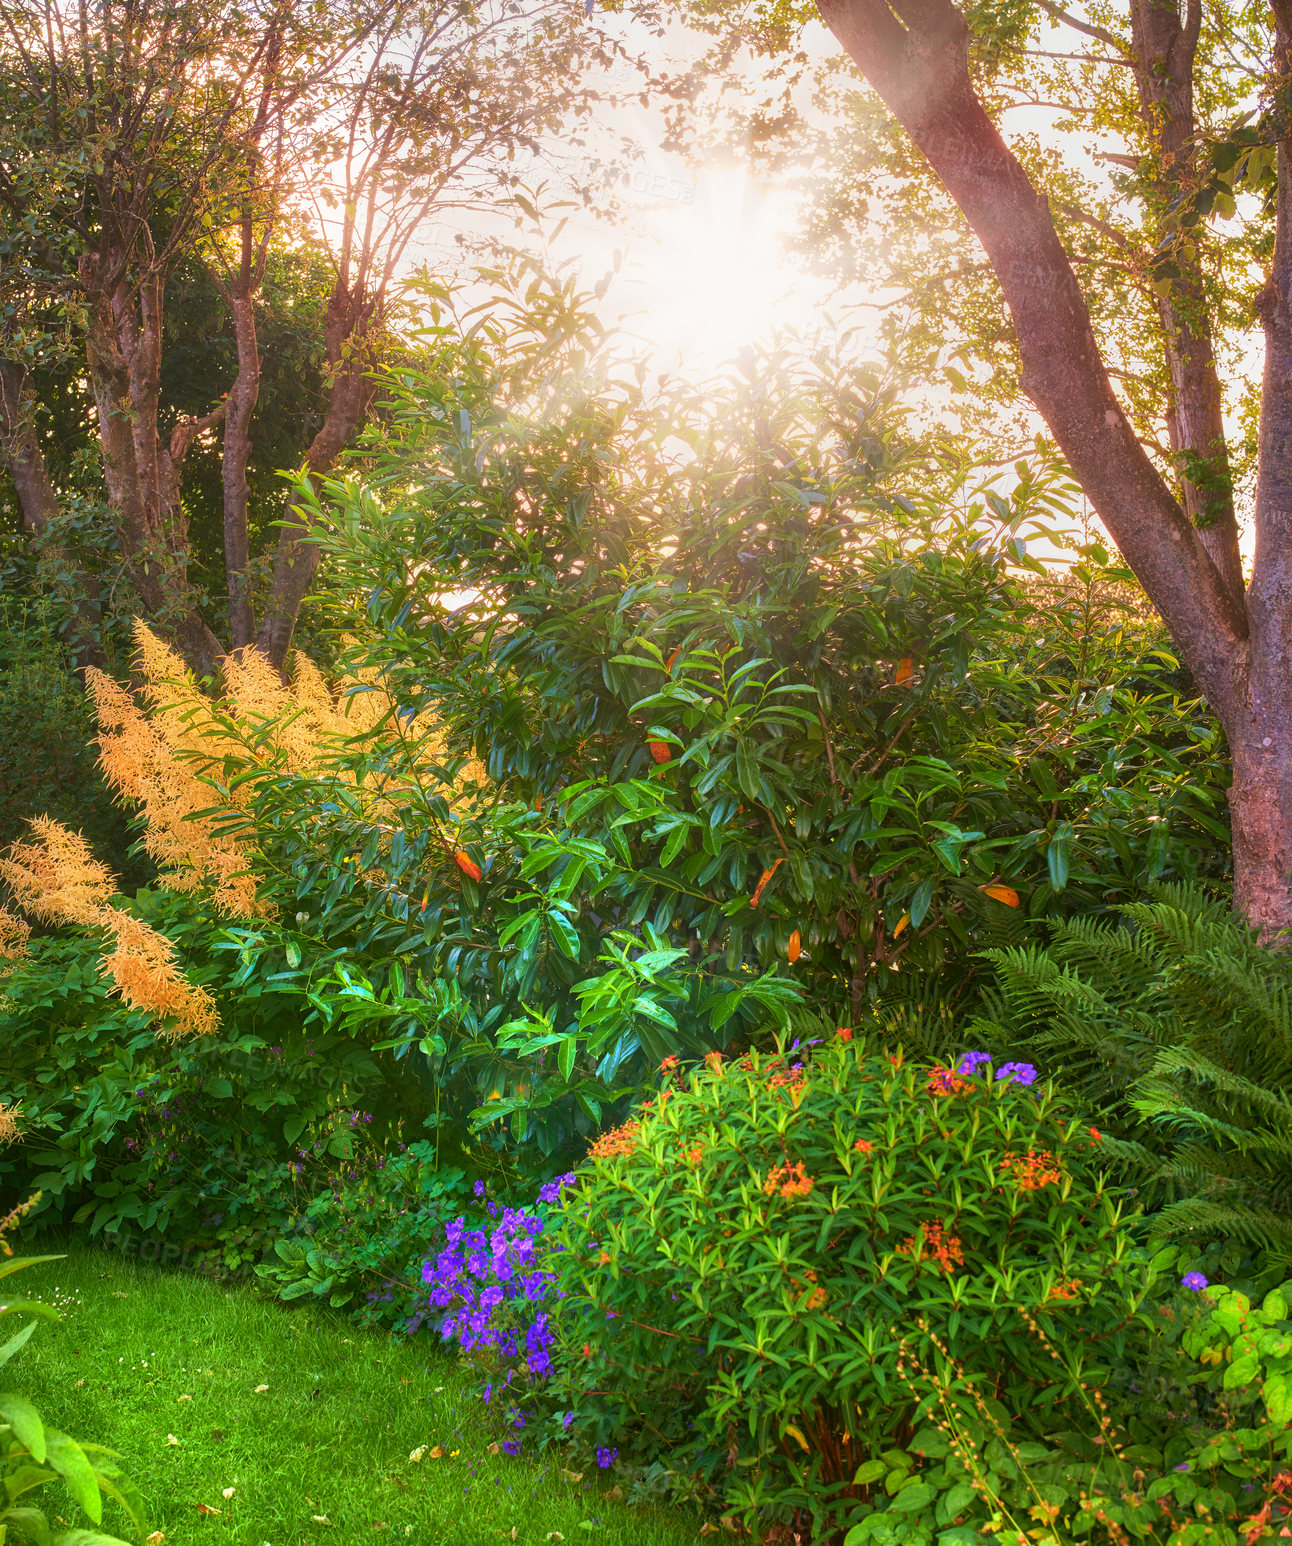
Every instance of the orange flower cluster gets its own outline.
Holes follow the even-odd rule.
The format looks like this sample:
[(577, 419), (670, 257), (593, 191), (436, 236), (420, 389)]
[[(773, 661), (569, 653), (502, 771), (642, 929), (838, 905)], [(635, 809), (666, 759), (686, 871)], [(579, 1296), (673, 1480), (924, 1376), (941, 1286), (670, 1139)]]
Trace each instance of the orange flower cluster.
[(718, 1073), (722, 1071), (723, 1054), (718, 1051), (711, 1051), (705, 1055), (705, 1065), (713, 1072)]
[(957, 1265), (963, 1265), (964, 1259), (962, 1244), (958, 1236), (953, 1233), (944, 1221), (934, 1220), (924, 1224), (924, 1245), (916, 1254), (916, 1236), (908, 1237), (897, 1250), (899, 1254), (915, 1256), (917, 1260), (933, 1260), (948, 1276)]
[(873, 1142), (863, 1139), (859, 1139), (853, 1144), (854, 1149), (865, 1155), (869, 1155), (873, 1151), (874, 1147)]
[(790, 1089), (791, 1093), (800, 1092), (806, 1082), (806, 1073), (804, 1069), (793, 1072), (788, 1072), (781, 1070), (772, 1073), (767, 1080), (768, 1088), (774, 1089), (784, 1087)]
[(631, 1120), (600, 1136), (589, 1148), (589, 1156), (595, 1159), (623, 1156), (631, 1153), (635, 1147), (641, 1124), (635, 1120)]
[(115, 891), (116, 877), (95, 859), (85, 839), (48, 817), (37, 817), (30, 824), (33, 842), (12, 844), (0, 862), (0, 877), (8, 883), (17, 901), (34, 916), (44, 921), (108, 930), (116, 943), (101, 957), (101, 965), (126, 1003), (164, 1022), (162, 1034), (172, 1040), (188, 1032), (210, 1034), (219, 1024), (214, 1001), (204, 988), (190, 984), (177, 966), (174, 942), (139, 919), (108, 904)]
[(773, 1168), (763, 1186), (764, 1193), (770, 1195), (778, 1193), (785, 1198), (808, 1195), (812, 1189), (813, 1181), (807, 1174), (803, 1163), (799, 1161), (792, 1165), (788, 1163)]
[(934, 1095), (941, 1096), (957, 1094), (969, 1087), (969, 1082), (959, 1077), (952, 1068), (936, 1067), (931, 1070), (927, 1086), (928, 1092)]
[(1080, 1285), (1077, 1279), (1070, 1279), (1055, 1285), (1050, 1289), (1049, 1299), (1066, 1300), (1072, 1300), (1077, 1298)]
[(698, 1165), (703, 1157), (705, 1151), (702, 1144), (697, 1144), (686, 1153), (686, 1159), (689, 1164), (693, 1166)]
[[(806, 1307), (809, 1310), (815, 1310), (825, 1303), (828, 1296), (825, 1289), (819, 1286), (814, 1286), (813, 1290), (808, 1299)], [(808, 1269), (803, 1276), (813, 1285), (817, 1285), (817, 1274), (815, 1270)], [(799, 1287), (805, 1286), (795, 1277), (791, 1281), (794, 1286)]]
[(1018, 1155), (1008, 1151), (1002, 1156), (1001, 1167), (1015, 1177), (1019, 1190), (1026, 1191), (1037, 1190), (1046, 1185), (1057, 1183), (1062, 1177), (1063, 1172), (1054, 1155), (1048, 1150), (1029, 1149), (1026, 1154)]
[(666, 1074), (670, 1073), (674, 1069), (679, 1065), (680, 1060), (677, 1055), (668, 1055), (662, 1062), (660, 1066), (660, 1071)]
[(850, 1042), (852, 1038), (853, 1033), (850, 1027), (840, 1027), (837, 1031), (838, 1039), (845, 1042)]

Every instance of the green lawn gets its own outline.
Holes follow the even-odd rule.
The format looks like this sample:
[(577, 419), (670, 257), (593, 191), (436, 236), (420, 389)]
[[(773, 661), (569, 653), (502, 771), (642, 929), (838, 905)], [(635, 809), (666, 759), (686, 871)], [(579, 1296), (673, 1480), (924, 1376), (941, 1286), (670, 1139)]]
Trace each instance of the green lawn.
[[(604, 1499), (616, 1476), (593, 1468), (575, 1483), (562, 1474), (560, 1460), (536, 1462), (486, 1452), (493, 1437), (449, 1356), (430, 1334), (407, 1342), (359, 1329), (315, 1306), (284, 1306), (260, 1296), (252, 1286), (229, 1287), (192, 1275), (77, 1247), (66, 1258), (21, 1274), (23, 1297), (43, 1299), (63, 1312), (59, 1324), (44, 1324), (2, 1375), (4, 1386), (31, 1397), (47, 1421), (79, 1438), (113, 1446), (148, 1502), (150, 1529), (163, 1531), (166, 1546), (223, 1542), (238, 1546), (322, 1546), (404, 1539), (419, 1546), (546, 1542), (557, 1531), (567, 1541), (677, 1546), (697, 1540), (698, 1514), (630, 1507)], [(122, 1527), (111, 1504), (103, 1528)], [(21, 1254), (66, 1248), (46, 1241)], [(422, 1446), (429, 1450), (417, 1463), (409, 1455)], [(436, 1461), (428, 1452), (437, 1444), (446, 1454)]]

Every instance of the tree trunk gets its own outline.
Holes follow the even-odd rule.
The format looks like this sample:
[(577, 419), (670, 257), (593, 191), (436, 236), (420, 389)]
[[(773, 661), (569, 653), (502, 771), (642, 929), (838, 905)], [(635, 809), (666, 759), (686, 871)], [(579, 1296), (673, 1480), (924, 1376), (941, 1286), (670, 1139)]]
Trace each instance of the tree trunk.
[[(1250, 661), (1240, 713), (1221, 714), (1229, 736), (1235, 774), (1231, 795), (1236, 905), (1266, 930), (1292, 927), (1292, 659), (1292, 128), (1284, 105), (1277, 149), (1277, 198), (1274, 253), (1269, 278), (1255, 302), (1266, 340), (1258, 450), (1253, 571), (1246, 604), (1251, 627)], [(1284, 97), (1292, 66), (1292, 2), (1276, 2), (1274, 81)]]
[(178, 426), (169, 447), (162, 446), (157, 428), (161, 287), (150, 278), (141, 285), (139, 307), (119, 279), (102, 277), (116, 272), (111, 253), (89, 253), (77, 267), (87, 302), (87, 362), (107, 490), (125, 566), (153, 625), (174, 638), (190, 665), (198, 675), (212, 675), (226, 653), (196, 607), (187, 576), (187, 534), (179, 500), (179, 463), (201, 422)]
[(255, 617), (250, 589), (248, 519), (249, 489), (246, 475), (252, 448), (250, 425), (258, 398), (260, 370), (248, 252), (244, 252), (243, 271), (226, 297), (234, 327), (239, 371), (228, 398), (224, 432), (222, 471), (225, 556), (229, 607), (231, 648), (236, 652), (255, 640)]
[[(305, 468), (313, 481), (332, 467), (367, 416), (376, 393), (376, 382), (369, 378), (370, 354), (368, 334), (380, 312), (380, 298), (365, 297), (357, 288), (351, 289), (340, 277), (330, 298), (325, 328), (328, 357), (332, 372), (326, 419), (307, 451)], [(283, 671), (301, 605), (319, 566), (320, 548), (303, 540), (309, 530), (309, 515), (294, 505), (281, 531), (270, 600), (256, 643), (279, 671)]]
[[(1177, 274), (1158, 303), (1171, 385), (1168, 430), (1173, 451), (1178, 452), (1184, 508), (1233, 597), (1241, 603), (1244, 587), (1231, 473), (1223, 422), (1223, 397), (1215, 361), (1212, 327), (1197, 246), (1179, 231), (1170, 247)], [(1171, 236), (1163, 221), (1180, 197), (1194, 190), (1197, 182), (1193, 70), (1201, 18), (1200, 0), (1190, 0), (1183, 23), (1176, 0), (1131, 0), (1133, 59), (1142, 120), (1156, 152), (1155, 180), (1158, 203), (1153, 231), (1154, 245), (1160, 249)]]

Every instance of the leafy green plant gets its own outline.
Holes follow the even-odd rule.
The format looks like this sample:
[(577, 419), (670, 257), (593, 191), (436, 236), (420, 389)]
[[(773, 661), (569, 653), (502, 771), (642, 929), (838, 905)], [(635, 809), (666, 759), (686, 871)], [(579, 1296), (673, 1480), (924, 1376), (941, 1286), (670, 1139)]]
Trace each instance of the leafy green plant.
[(1266, 1251), (1276, 1265), (1292, 1261), (1292, 961), (1285, 951), (1268, 948), (1230, 910), (1226, 899), (1182, 886), (1163, 886), (1148, 900), (1119, 906), (1117, 919), (1075, 918), (1056, 921), (1051, 942), (990, 950), (998, 986), (986, 1013), (968, 1031), (989, 1046), (1043, 1056), (1106, 1134), (1104, 1151), (1142, 1190), (1159, 1236), (1191, 1234), (1194, 1240), (1227, 1239)]
[[(845, 1032), (812, 1054), (719, 1058), (683, 1086), (669, 1081), (627, 1126), (602, 1137), (562, 1201), (543, 1266), (556, 1275), (554, 1375), (528, 1392), (552, 1412), (571, 1411), (587, 1443), (623, 1444), (636, 1465), (663, 1464), (681, 1489), (715, 1489), (724, 1509), (749, 1525), (811, 1514), (816, 1531), (836, 1530), (884, 1479), (858, 1467), (872, 1456), (909, 1445), (921, 1403), (904, 1382), (904, 1363), (941, 1345), (1031, 1439), (1071, 1425), (1083, 1384), (1115, 1388), (1152, 1341), (1146, 1301), (1154, 1269), (1131, 1251), (1124, 1210), (1099, 1171), (1089, 1132), (1024, 1065), (920, 1067), (897, 1055), (870, 1054)], [(1057, 1363), (1035, 1340), (1030, 1324), (1043, 1325), (1060, 1351)]]
[[(0, 1394), (0, 1480), (5, 1492), (0, 1504), (0, 1539), (40, 1546), (129, 1546), (118, 1537), (82, 1529), (55, 1531), (35, 1497), (52, 1483), (61, 1483), (95, 1527), (102, 1523), (104, 1494), (116, 1500), (141, 1533), (144, 1527), (141, 1503), (134, 1488), (115, 1463), (120, 1456), (100, 1445), (78, 1442), (44, 1422), (28, 1398), (10, 1391)], [(38, 1317), (58, 1319), (54, 1309), (34, 1300), (0, 1303), (0, 1322), (13, 1315), (34, 1317), (0, 1344), (0, 1366), (4, 1365), (23, 1347), (37, 1327)], [(4, 1236), (29, 1208), (30, 1204), (19, 1206), (0, 1222), (0, 1243), (6, 1255), (0, 1261), (0, 1281), (40, 1263), (62, 1259), (57, 1256), (15, 1258)]]
[[(989, 1533), (1007, 1546), (1063, 1546), (1080, 1539), (1245, 1546), (1282, 1537), (1292, 1512), (1292, 1334), (1286, 1286), (1269, 1291), (1258, 1306), (1236, 1288), (1207, 1288), (1205, 1277), (1191, 1272), (1181, 1280), (1199, 1304), (1158, 1309), (1185, 1322), (1181, 1350), (1191, 1358), (1174, 1401), (1190, 1408), (1188, 1424), (1135, 1444), (1119, 1428), (1097, 1386), (1084, 1393), (1088, 1421), (1080, 1432), (1049, 1431), (1042, 1440), (1020, 1439), (1003, 1407), (982, 1393), (936, 1337), (932, 1367), (909, 1363), (903, 1376), (930, 1421), (908, 1444), (862, 1464), (857, 1476), (883, 1485), (893, 1501), (879, 1503), (848, 1531), (844, 1546), (931, 1546), (968, 1546)], [(1038, 1323), (1032, 1333), (1056, 1360), (1061, 1356)]]

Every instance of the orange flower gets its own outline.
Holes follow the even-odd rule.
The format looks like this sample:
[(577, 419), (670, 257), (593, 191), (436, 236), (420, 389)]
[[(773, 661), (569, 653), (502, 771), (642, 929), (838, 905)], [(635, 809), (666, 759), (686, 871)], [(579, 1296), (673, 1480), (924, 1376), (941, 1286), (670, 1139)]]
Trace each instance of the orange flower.
[(788, 1163), (773, 1168), (763, 1186), (764, 1194), (771, 1195), (776, 1193), (786, 1198), (808, 1195), (812, 1189), (813, 1181), (807, 1174), (802, 1161), (792, 1165)]
[(660, 1066), (660, 1071), (666, 1073), (670, 1072), (674, 1068), (678, 1066), (680, 1060), (677, 1055), (668, 1055), (662, 1062)]
[(591, 1353), (590, 1344), (585, 1343), (583, 1347), (583, 1357), (590, 1357)]
[(608, 1264), (611, 1260), (609, 1253), (603, 1250), (600, 1250), (598, 1258), (598, 1264), (603, 1265)]
[(1050, 1151), (1030, 1149), (1022, 1156), (1007, 1151), (1002, 1157), (1001, 1169), (1013, 1174), (1021, 1191), (1031, 1191), (1061, 1181), (1063, 1172), (1058, 1162)]
[(837, 1035), (840, 1040), (846, 1042), (850, 1042), (852, 1038), (853, 1033), (850, 1027), (840, 1027), (837, 1031)]
[(1079, 1286), (1078, 1280), (1073, 1279), (1053, 1285), (1047, 1298), (1062, 1300), (1071, 1300), (1077, 1298)]
[(595, 1159), (623, 1156), (631, 1153), (635, 1146), (640, 1124), (635, 1120), (630, 1120), (619, 1127), (601, 1135), (589, 1148), (589, 1156)]
[(873, 1152), (874, 1146), (873, 1142), (863, 1139), (859, 1139), (853, 1145), (854, 1149), (858, 1151), (864, 1155), (868, 1155)]
[(1101, 1141), (1102, 1135), (1098, 1128), (1092, 1126), (1089, 1129), (1090, 1137), (1096, 1142)]
[(968, 1081), (959, 1078), (952, 1069), (939, 1066), (932, 1069), (928, 1080), (927, 1089), (930, 1094), (941, 1096), (957, 1094), (969, 1087)]
[(717, 1050), (707, 1053), (704, 1060), (707, 1067), (714, 1072), (720, 1072), (723, 1059), (723, 1054)]
[(698, 1144), (686, 1152), (686, 1158), (689, 1164), (694, 1166), (699, 1164), (704, 1155), (704, 1149), (702, 1145)]
[(919, 1261), (932, 1260), (949, 1275), (956, 1265), (964, 1265), (963, 1248), (958, 1236), (951, 1232), (945, 1220), (933, 1220), (924, 1225), (924, 1244), (917, 1254), (915, 1236), (909, 1237), (898, 1248), (898, 1254), (913, 1255)]
[(453, 856), (454, 861), (462, 872), (472, 880), (477, 882), (481, 880), (482, 874), (480, 867), (462, 850), (456, 850)]

